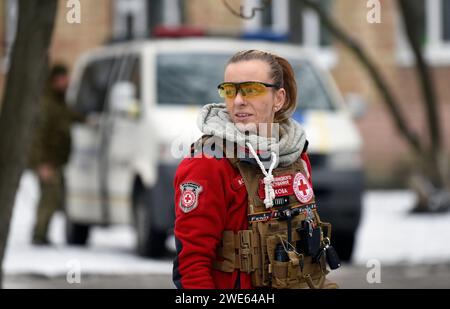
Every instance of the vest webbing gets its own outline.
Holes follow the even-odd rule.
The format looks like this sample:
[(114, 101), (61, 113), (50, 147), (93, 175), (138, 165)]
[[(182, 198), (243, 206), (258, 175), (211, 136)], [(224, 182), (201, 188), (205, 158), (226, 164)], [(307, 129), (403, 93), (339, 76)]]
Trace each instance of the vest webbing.
[[(258, 166), (241, 160), (236, 155), (236, 145), (232, 150), (222, 148), (223, 142), (214, 144), (217, 140), (208, 136), (204, 136), (192, 146), (198, 150), (200, 145), (208, 145), (201, 151), (207, 150), (205, 155), (214, 156), (225, 156), (234, 168), (238, 169), (243, 179), (248, 195), (248, 218), (249, 226), (247, 230), (242, 230), (237, 233), (230, 231), (224, 231), (221, 244), (216, 253), (218, 258), (213, 262), (213, 268), (226, 272), (232, 272), (236, 270), (251, 274), (253, 286), (258, 287), (269, 286), (277, 288), (322, 288), (325, 284), (325, 276), (328, 272), (325, 265), (324, 257), (317, 263), (313, 262), (312, 257), (289, 252), (289, 262), (278, 262), (274, 260), (274, 251), (277, 244), (286, 242), (288, 238), (287, 221), (278, 220), (287, 210), (291, 213), (291, 227), (299, 226), (305, 220), (310, 220), (312, 214), (314, 223), (321, 228), (321, 244), (323, 240), (323, 230), (326, 229), (326, 237), (331, 240), (331, 225), (321, 221), (316, 209), (314, 196), (305, 204), (301, 204), (294, 194), (289, 195), (287, 204), (267, 210), (261, 198), (258, 194), (258, 189), (261, 181), (264, 176)], [(290, 166), (277, 168), (273, 172), (274, 177), (283, 175), (308, 174), (300, 157), (299, 159)], [(292, 227), (290, 239), (295, 242), (301, 239)]]

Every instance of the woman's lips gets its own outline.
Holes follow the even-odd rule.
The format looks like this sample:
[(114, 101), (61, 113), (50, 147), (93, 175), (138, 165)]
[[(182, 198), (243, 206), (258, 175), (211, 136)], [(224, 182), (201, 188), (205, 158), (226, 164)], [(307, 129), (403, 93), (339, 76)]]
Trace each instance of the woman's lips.
[(242, 120), (240, 121), (248, 119), (253, 115), (249, 113), (235, 113), (235, 118), (238, 120)]

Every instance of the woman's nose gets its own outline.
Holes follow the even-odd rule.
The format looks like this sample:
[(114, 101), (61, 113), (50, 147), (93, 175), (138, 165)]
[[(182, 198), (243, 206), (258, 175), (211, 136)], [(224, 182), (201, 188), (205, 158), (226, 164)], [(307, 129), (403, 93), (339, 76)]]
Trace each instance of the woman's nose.
[(240, 91), (238, 91), (235, 98), (234, 99), (234, 104), (237, 105), (245, 105), (246, 103), (242, 95), (241, 95)]

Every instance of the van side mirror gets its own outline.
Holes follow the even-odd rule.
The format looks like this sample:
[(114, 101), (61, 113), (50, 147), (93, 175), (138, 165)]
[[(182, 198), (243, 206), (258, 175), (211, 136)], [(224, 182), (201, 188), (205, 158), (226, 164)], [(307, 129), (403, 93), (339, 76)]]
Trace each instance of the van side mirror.
[(120, 115), (132, 118), (136, 118), (139, 116), (140, 110), (136, 92), (137, 92), (135, 85), (131, 82), (127, 81), (119, 81), (113, 85), (110, 94), (110, 107), (113, 114)]
[(368, 104), (366, 100), (360, 94), (354, 93), (347, 93), (345, 96), (345, 101), (348, 108), (350, 112), (354, 119), (359, 119), (365, 116), (367, 112), (368, 108)]

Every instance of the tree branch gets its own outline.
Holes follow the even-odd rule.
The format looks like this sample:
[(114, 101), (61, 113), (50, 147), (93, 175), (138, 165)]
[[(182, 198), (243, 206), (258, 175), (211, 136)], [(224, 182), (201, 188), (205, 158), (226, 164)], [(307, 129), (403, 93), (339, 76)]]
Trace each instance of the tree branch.
[[(419, 40), (420, 34), (420, 30), (417, 21), (419, 19), (418, 15), (418, 2), (415, 0), (398, 0), (398, 4), (401, 11), (403, 22), (407, 37), (415, 58), (417, 74), (419, 78), (427, 117), (431, 142), (431, 157), (429, 158), (433, 164), (437, 164), (440, 161), (439, 156), (442, 150), (442, 138), (440, 128), (440, 121), (437, 110), (438, 102), (437, 104), (436, 93), (433, 84), (433, 76), (427, 63), (424, 58), (423, 51)], [(437, 179), (441, 184), (446, 183), (445, 179)], [(443, 178), (446, 173), (445, 172), (437, 177)]]
[(353, 53), (360, 61), (369, 74), (376, 87), (384, 99), (384, 101), (392, 116), (397, 129), (405, 138), (413, 150), (419, 154), (422, 154), (423, 148), (416, 135), (408, 128), (407, 123), (398, 107), (399, 105), (390, 88), (372, 59), (354, 39), (348, 35), (326, 11), (316, 2), (312, 0), (298, 0), (306, 6), (315, 11), (318, 15), (322, 23), (332, 35)]

